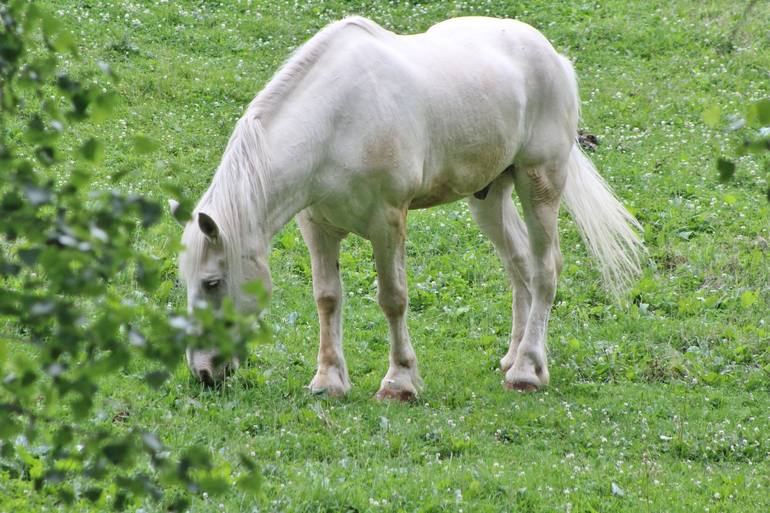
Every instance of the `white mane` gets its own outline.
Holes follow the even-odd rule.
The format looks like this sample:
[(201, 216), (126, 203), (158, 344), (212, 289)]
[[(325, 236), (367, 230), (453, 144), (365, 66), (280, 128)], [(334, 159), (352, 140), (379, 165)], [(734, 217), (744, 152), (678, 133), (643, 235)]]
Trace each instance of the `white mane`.
[[(383, 29), (371, 21), (360, 17), (351, 17), (329, 25), (294, 52), (277, 73), (254, 99), (236, 125), (211, 184), (194, 210), (194, 221), (200, 211), (212, 217), (219, 227), (221, 240), (226, 251), (227, 266), (231, 277), (230, 284), (243, 282), (243, 258), (248, 240), (259, 228), (260, 221), (265, 215), (266, 194), (270, 187), (270, 154), (261, 120), (282, 100), (289, 95), (327, 48), (336, 35), (346, 27), (357, 27), (373, 34)], [(195, 222), (187, 226), (183, 237), (184, 251), (179, 261), (183, 276), (191, 276), (199, 271), (205, 246), (205, 238)], [(230, 294), (238, 294), (236, 290), (230, 290)]]
[[(219, 227), (219, 237), (226, 252), (227, 265), (231, 278), (228, 283), (242, 283), (243, 269), (242, 260), (249, 237), (257, 232), (266, 202), (266, 192), (269, 188), (270, 155), (266, 144), (262, 125), (249, 109), (237, 123), (211, 184), (195, 208), (192, 223), (188, 224), (183, 236), (184, 251), (180, 263), (183, 274), (188, 276), (199, 271), (205, 245), (205, 237), (199, 228), (196, 221), (199, 211), (211, 216)], [(228, 291), (234, 295), (238, 291)]]

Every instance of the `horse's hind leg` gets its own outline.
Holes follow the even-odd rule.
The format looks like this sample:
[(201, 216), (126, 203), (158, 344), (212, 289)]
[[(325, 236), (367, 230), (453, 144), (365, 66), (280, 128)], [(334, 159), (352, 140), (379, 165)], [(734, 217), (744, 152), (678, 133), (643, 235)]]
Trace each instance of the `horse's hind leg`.
[(503, 174), (492, 183), (485, 199), (470, 197), (468, 203), (474, 219), (482, 231), (491, 239), (508, 274), (513, 290), (512, 313), (512, 327), (508, 351), (500, 361), (501, 370), (505, 372), (513, 366), (519, 345), (523, 337), (530, 308), (531, 299), (530, 284), (530, 254), (526, 228), (519, 216), (511, 196), (513, 185), (513, 177), (510, 171)]
[(370, 234), (378, 277), (378, 301), (389, 323), (390, 345), (389, 368), (376, 395), (377, 399), (388, 399), (409, 400), (415, 398), (422, 383), (418, 372), (416, 355), (412, 347), (406, 323), (406, 315), (408, 303), (405, 258), (406, 210), (384, 207), (379, 213), (375, 214), (370, 222)]
[(317, 372), (310, 384), (310, 390), (314, 393), (324, 393), (334, 396), (344, 395), (350, 390), (350, 384), (342, 347), (342, 328), (341, 323), (342, 299), (342, 289), (338, 262), (340, 243), (345, 234), (332, 232), (329, 228), (318, 224), (313, 221), (307, 211), (303, 211), (296, 217), (304, 239), (309, 249), (311, 260), (314, 295), (319, 316), (320, 338)]
[(520, 390), (535, 390), (546, 385), (549, 380), (546, 353), (546, 332), (548, 320), (555, 296), (557, 279), (562, 267), (562, 260), (558, 240), (557, 224), (560, 200), (566, 178), (566, 166), (560, 164), (517, 168), (514, 174), (514, 183), (523, 208), (532, 253), (531, 266), (532, 271), (531, 282), (532, 302), (522, 341), (518, 348), (514, 365), (506, 372), (506, 386)]

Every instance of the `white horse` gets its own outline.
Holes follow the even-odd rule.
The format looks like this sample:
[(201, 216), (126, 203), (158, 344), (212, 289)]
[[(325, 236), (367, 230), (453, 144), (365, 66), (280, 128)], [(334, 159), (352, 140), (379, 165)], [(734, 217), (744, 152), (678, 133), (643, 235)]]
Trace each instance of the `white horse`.
[[(638, 222), (623, 208), (576, 143), (579, 101), (574, 69), (536, 29), (514, 20), (467, 17), (441, 22), (420, 35), (397, 35), (362, 17), (352, 17), (329, 25), (298, 49), (251, 103), (236, 126), (212, 182), (184, 230), (180, 266), (190, 305), (202, 300), (217, 304), (228, 294), (240, 309), (256, 308), (241, 288), (246, 281), (260, 280), (269, 291), (272, 284), (267, 262), (272, 237), (295, 216), (310, 252), (314, 292), (320, 323), (318, 367), (309, 389), (339, 396), (349, 391), (350, 383), (341, 341), (342, 292), (338, 260), (340, 241), (351, 232), (371, 240), (378, 276), (378, 301), (388, 321), (390, 334), (389, 368), (376, 397), (408, 400), (418, 393), (421, 382), (406, 323), (407, 291), (404, 248), (407, 211), (466, 198), (474, 219), (495, 245), (513, 286), (513, 322), (509, 348), (500, 362), (508, 388), (537, 390), (549, 382), (546, 354), (546, 328), (562, 264), (557, 231), (557, 215), (563, 198), (613, 290), (620, 291), (638, 272), (643, 247), (637, 236)], [(213, 364), (212, 351), (188, 351), (188, 363), (194, 374), (206, 381), (220, 379), (224, 369)], [(511, 198), (514, 187), (525, 215), (523, 223)]]

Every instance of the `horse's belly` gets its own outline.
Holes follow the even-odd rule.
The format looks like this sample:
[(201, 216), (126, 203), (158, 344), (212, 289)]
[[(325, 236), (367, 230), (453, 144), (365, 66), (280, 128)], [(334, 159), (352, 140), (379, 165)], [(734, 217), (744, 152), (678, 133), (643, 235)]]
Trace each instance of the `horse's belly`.
[(467, 195), (467, 194), (458, 193), (446, 185), (439, 185), (414, 197), (409, 204), (409, 209), (416, 209), (427, 208), (446, 203), (455, 201)]
[(458, 200), (481, 191), (507, 168), (513, 162), (514, 154), (513, 145), (501, 133), (487, 130), (485, 145), (477, 141), (464, 146), (459, 141), (451, 151), (446, 144), (434, 148), (433, 158), (428, 160), (423, 169), (421, 187), (415, 193), (409, 204), (410, 209), (425, 208)]
[(455, 201), (469, 196), (485, 189), (487, 185), (503, 172), (507, 166), (501, 163), (481, 170), (470, 168), (464, 168), (464, 172), (460, 172), (456, 168), (450, 171), (430, 175), (430, 180), (414, 195), (409, 204), (409, 209), (415, 209), (426, 208)]

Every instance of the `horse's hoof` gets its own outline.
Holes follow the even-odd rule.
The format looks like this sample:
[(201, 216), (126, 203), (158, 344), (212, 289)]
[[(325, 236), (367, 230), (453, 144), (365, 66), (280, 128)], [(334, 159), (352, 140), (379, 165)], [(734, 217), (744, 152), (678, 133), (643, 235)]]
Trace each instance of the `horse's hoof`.
[(415, 400), (417, 396), (415, 392), (408, 390), (393, 390), (385, 388), (386, 389), (381, 389), (375, 394), (375, 398), (380, 401), (385, 400), (393, 400), (403, 402), (409, 402)]
[(308, 387), (310, 391), (311, 394), (315, 396), (324, 396), (331, 395), (328, 393), (330, 389), (324, 388), (316, 388)]
[(326, 371), (322, 373), (319, 371), (308, 386), (311, 394), (315, 396), (338, 397), (343, 397), (348, 393), (351, 387), (347, 377), (347, 373), (343, 371), (335, 370), (332, 372)]
[(544, 359), (539, 359), (539, 361), (535, 361), (531, 358), (522, 355), (517, 361), (515, 365), (505, 374), (505, 386), (510, 389), (517, 390), (521, 392), (533, 392), (542, 389), (548, 385), (550, 376)]
[(535, 392), (539, 390), (538, 386), (532, 383), (528, 382), (513, 382), (505, 381), (505, 387), (512, 390), (516, 390), (523, 393), (530, 393)]
[(516, 358), (516, 351), (509, 351), (504, 357), (500, 359), (499, 363), (499, 367), (501, 371), (505, 374), (508, 370), (512, 368), (515, 362)]
[(327, 388), (318, 388), (308, 387), (310, 392), (313, 396), (320, 397), (332, 397), (336, 398), (343, 397), (347, 395), (347, 390), (340, 388), (335, 388), (331, 387)]

